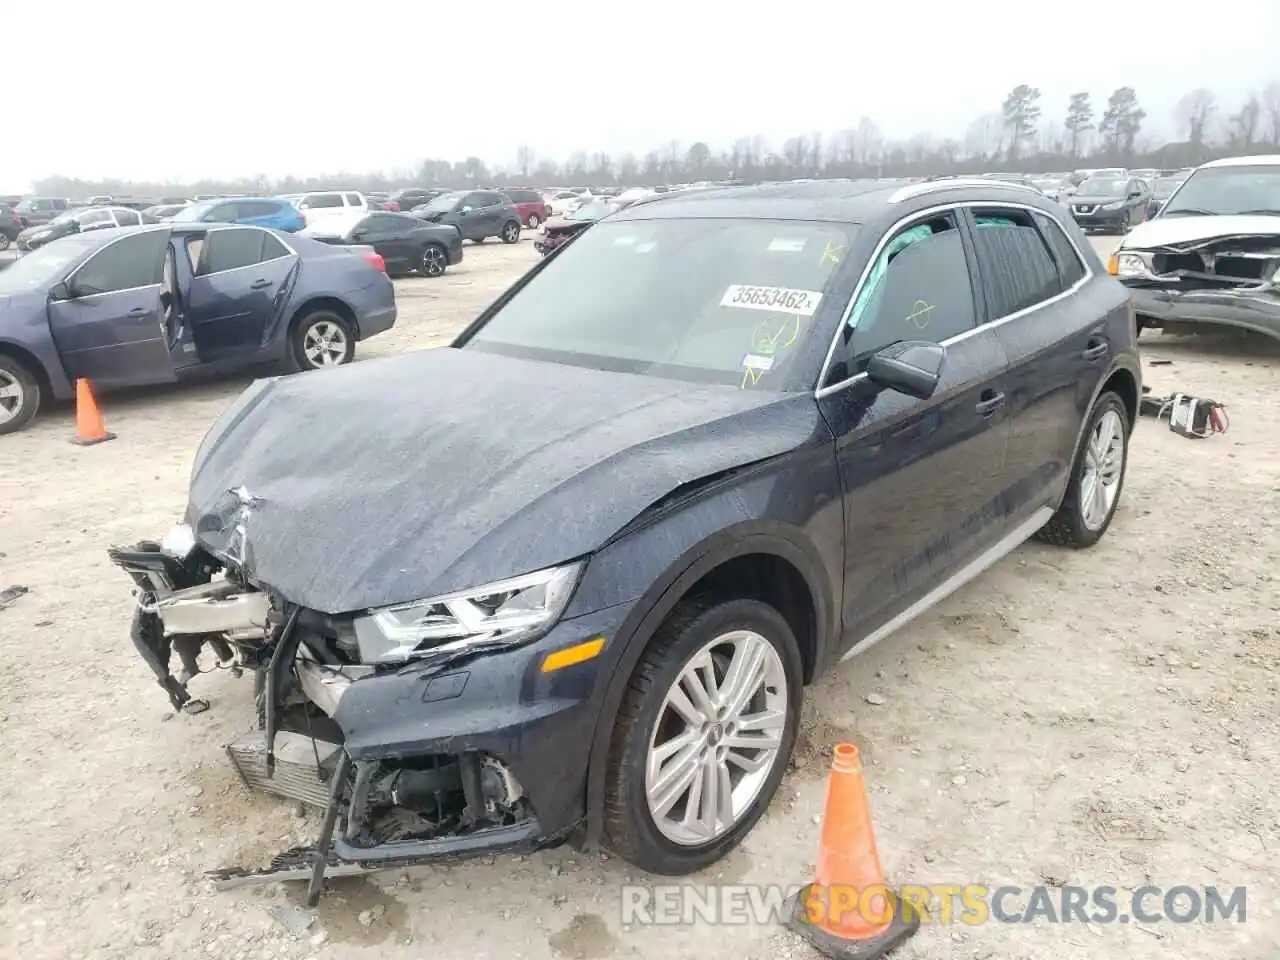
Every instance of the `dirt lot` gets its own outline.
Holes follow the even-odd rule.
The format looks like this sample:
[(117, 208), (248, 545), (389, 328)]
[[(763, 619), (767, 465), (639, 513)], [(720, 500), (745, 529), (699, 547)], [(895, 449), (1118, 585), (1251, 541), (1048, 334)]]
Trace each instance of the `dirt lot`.
[[(1276, 958), (1280, 788), (1276, 710), (1280, 697), (1280, 434), (1275, 425), (1280, 359), (1264, 345), (1156, 339), (1147, 344), (1148, 380), (1158, 392), (1185, 389), (1229, 404), (1230, 435), (1196, 443), (1146, 421), (1138, 431), (1120, 512), (1105, 542), (1083, 554), (1028, 544), (936, 612), (823, 680), (811, 691), (796, 765), (764, 820), (735, 856), (696, 882), (796, 883), (811, 879), (829, 747), (848, 738), (865, 751), (883, 860), (893, 881), (1010, 884), (1248, 886), (1248, 922), (1240, 924), (928, 926), (900, 955), (927, 958)], [(106, 399), (105, 416), (118, 441), (84, 450), (71, 445), (71, 411), (58, 409), (0, 444), (0, 585), (25, 584), (31, 592), (0, 613), (0, 651), (7, 671), (0, 689), (0, 800), (9, 822), (0, 856), (0, 956), (25, 958), (411, 958), (808, 957), (809, 951), (777, 926), (622, 927), (620, 887), (632, 874), (615, 858), (586, 857), (568, 849), (335, 883), (314, 924), (295, 940), (267, 911), (298, 894), (277, 888), (215, 893), (201, 871), (229, 863), (262, 862), (277, 850), (311, 838), (317, 819), (242, 787), (219, 746), (250, 720), (250, 682), (219, 674), (196, 682), (214, 708), (200, 717), (174, 716), (128, 641), (129, 582), (105, 560), (106, 545), (161, 534), (181, 512), (189, 461), (207, 426), (246, 380)], [(382, 356), (441, 344), (535, 259), (528, 243), (468, 247), (466, 262), (441, 281), (399, 280), (400, 322), (394, 331), (360, 347), (360, 357)]]

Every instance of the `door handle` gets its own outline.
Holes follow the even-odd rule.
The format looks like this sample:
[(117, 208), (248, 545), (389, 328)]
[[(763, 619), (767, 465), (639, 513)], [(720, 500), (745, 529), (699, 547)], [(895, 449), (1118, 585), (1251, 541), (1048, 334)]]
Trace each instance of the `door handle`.
[(128, 316), (142, 316), (150, 312), (146, 308), (142, 307), (135, 307), (129, 311)]
[(1087, 361), (1096, 361), (1106, 356), (1109, 351), (1109, 343), (1105, 340), (1094, 339), (1090, 341), (1089, 346), (1082, 352), (1082, 358)]
[(272, 281), (264, 278), (260, 278), (251, 283), (250, 288), (255, 290), (269, 287), (272, 285)]
[(987, 417), (991, 415), (1004, 404), (1006, 398), (1004, 393), (995, 391), (987, 390), (982, 393), (981, 398), (975, 406), (975, 410), (980, 416)]

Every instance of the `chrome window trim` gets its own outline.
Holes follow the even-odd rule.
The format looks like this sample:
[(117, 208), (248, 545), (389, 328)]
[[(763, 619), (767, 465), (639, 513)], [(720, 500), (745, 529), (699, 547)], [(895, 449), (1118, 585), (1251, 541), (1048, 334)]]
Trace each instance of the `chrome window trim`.
[(239, 267), (203, 274), (197, 274), (193, 273), (192, 280), (218, 276), (287, 259), (298, 256), (297, 251), (285, 240), (275, 232), (267, 228), (251, 224), (218, 224), (209, 228), (205, 235), (206, 239), (212, 233), (228, 230), (253, 230), (267, 233), (283, 245), (288, 252), (284, 255), (275, 257)]
[(901, 218), (885, 230), (864, 267), (833, 334), (815, 385), (814, 396), (815, 400), (828, 396), (866, 378), (867, 374), (863, 372), (831, 385), (823, 387), (841, 333), (848, 323), (852, 309), (865, 284), (874, 265), (888, 243), (910, 224), (919, 219), (935, 217), (945, 212), (976, 207), (989, 208), (1006, 208), (1040, 214), (1050, 219), (1063, 232), (1084, 269), (1084, 275), (1070, 287), (1056, 295), (1024, 309), (977, 325), (952, 337), (939, 341), (939, 345), (946, 347), (986, 330), (992, 329), (1064, 299), (1077, 292), (1096, 275), (1088, 258), (1084, 256), (1078, 243), (1056, 215), (1038, 206), (1010, 200), (980, 200), (954, 201), (916, 211)]

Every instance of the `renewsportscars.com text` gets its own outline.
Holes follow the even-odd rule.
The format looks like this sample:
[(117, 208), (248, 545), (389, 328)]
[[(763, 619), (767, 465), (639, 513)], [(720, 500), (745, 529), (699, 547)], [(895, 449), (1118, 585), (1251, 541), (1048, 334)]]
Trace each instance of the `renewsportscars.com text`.
[[(851, 887), (807, 888), (804, 911), (810, 923), (837, 923), (855, 916), (873, 923), (885, 922), (894, 911), (911, 910), (925, 923), (979, 925), (993, 922), (1009, 924), (1130, 924), (1246, 922), (1247, 894), (1245, 887), (1143, 886), (1127, 892), (1111, 886), (991, 886), (979, 884), (905, 884), (893, 889), (877, 886), (860, 890)], [(806, 888), (795, 886), (738, 884), (706, 886), (669, 884), (650, 886), (626, 885), (622, 891), (622, 923), (643, 925), (770, 924), (790, 919), (790, 900)]]

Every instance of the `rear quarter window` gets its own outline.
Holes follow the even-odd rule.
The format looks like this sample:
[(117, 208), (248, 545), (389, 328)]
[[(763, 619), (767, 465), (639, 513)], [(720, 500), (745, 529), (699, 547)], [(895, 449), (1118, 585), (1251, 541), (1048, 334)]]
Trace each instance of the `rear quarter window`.
[(1038, 213), (1033, 216), (1042, 235), (1046, 238), (1053, 253), (1065, 289), (1073, 286), (1085, 278), (1087, 269), (1080, 255), (1062, 227), (1051, 217)]

